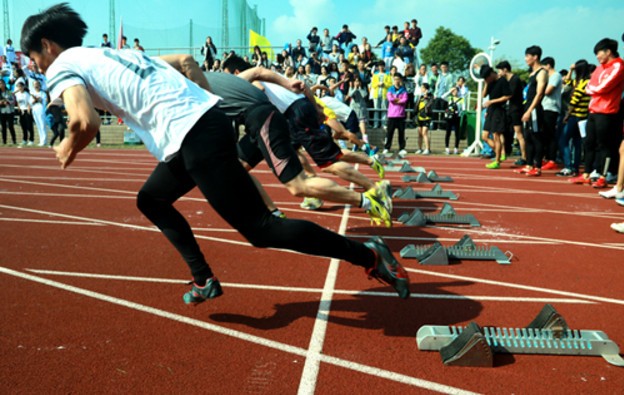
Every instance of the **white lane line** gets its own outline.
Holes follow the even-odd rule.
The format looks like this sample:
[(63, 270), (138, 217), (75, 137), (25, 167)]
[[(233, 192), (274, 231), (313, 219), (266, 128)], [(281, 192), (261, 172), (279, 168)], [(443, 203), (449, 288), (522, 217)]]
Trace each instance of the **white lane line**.
[(540, 292), (590, 300), (606, 303), (610, 303), (624, 305), (624, 300), (571, 292), (563, 291), (547, 288), (497, 281), (479, 278), (455, 275), (410, 268), (406, 268), (407, 271), (427, 275), (475, 282), (479, 283), (492, 285), (526, 290)]
[[(307, 355), (308, 351), (302, 348), (275, 341), (184, 316), (148, 306), (77, 287), (12, 270), (4, 267), (0, 267), (0, 272), (9, 275), (56, 288), (134, 310), (142, 312), (177, 322), (208, 330), (223, 335), (287, 353), (303, 357)], [(319, 355), (322, 361), (329, 364), (340, 367), (401, 383), (433, 391), (450, 394), (475, 394), (466, 390), (381, 369), (334, 357)]]
[(506, 232), (502, 232), (482, 230), (477, 230), (469, 228), (454, 228), (442, 226), (426, 226), (426, 228), (432, 228), (450, 231), (459, 231), (465, 233), (470, 233), (480, 235), (485, 235), (501, 237), (512, 237), (526, 240), (543, 241), (564, 244), (579, 246), (590, 247), (619, 250), (624, 250), (624, 248), (600, 243), (593, 243), (569, 240), (550, 238), (543, 237), (512, 234)]
[[(312, 395), (315, 393), (323, 348), (330, 313), (332, 298), (335, 291), (335, 286), (340, 260), (334, 258), (331, 259), (321, 297), (309, 345), (305, 364), (302, 373), (298, 390), (298, 395)], [(338, 232), (339, 235), (344, 235), (346, 231), (351, 205), (346, 205), (344, 209)], [(354, 184), (351, 184), (349, 189), (353, 190)]]
[(64, 177), (42, 176), (35, 176), (13, 175), (2, 175), (3, 178), (23, 180), (45, 180), (49, 181), (53, 180), (68, 181), (75, 181), (98, 182), (130, 182), (132, 181), (144, 183), (146, 179), (142, 178), (138, 179), (112, 178), (99, 178), (71, 177)]
[(45, 220), (36, 219), (18, 218), (8, 218), (0, 217), (0, 221), (11, 222), (37, 223), (47, 224), (62, 225), (70, 225), (93, 226), (104, 226), (104, 225), (96, 223), (77, 222), (73, 221), (67, 221)]
[(25, 196), (50, 197), (75, 198), (86, 198), (109, 199), (117, 199), (134, 200), (137, 198), (134, 196), (104, 195), (80, 194), (66, 194), (56, 193), (24, 192), (10, 192), (0, 191), (0, 195)]
[[(497, 238), (491, 239), (483, 239), (473, 238), (473, 242), (486, 243), (493, 243), (516, 244), (545, 245), (550, 245), (561, 244), (548, 241), (516, 240), (513, 240)], [(404, 240), (412, 242), (419, 241), (429, 242), (432, 243), (436, 241), (443, 242), (453, 242), (455, 243), (460, 239), (456, 238), (428, 237), (399, 236), (385, 236), (384, 234), (383, 239), (388, 240)], [(362, 238), (366, 239), (370, 238), (370, 235), (352, 234), (348, 234), (347, 237), (352, 238)], [(457, 228), (459, 231), (465, 228)]]
[[(515, 297), (480, 295), (436, 294), (412, 293), (411, 298), (424, 299), (461, 300), (473, 300), (503, 302), (553, 303), (586, 304), (597, 304), (594, 302), (580, 299), (558, 298)], [(121, 281), (174, 284), (186, 284), (189, 280), (175, 279), (157, 278), (103, 274), (32, 269), (25, 269), (26, 271), (37, 274), (46, 275), (68, 277), (89, 278)], [(286, 292), (315, 293), (316, 294), (324, 292), (322, 288), (297, 287), (275, 286), (256, 284), (248, 284), (221, 282), (222, 286), (234, 288)], [(363, 296), (384, 297), (397, 298), (396, 292), (383, 292), (351, 290), (334, 290), (334, 294), (354, 296)]]
[[(152, 173), (149, 170), (144, 173), (137, 173), (139, 172), (131, 173), (127, 171), (138, 169), (134, 167), (130, 168), (99, 167), (88, 167), (74, 166), (62, 171), (69, 173), (86, 173), (109, 174), (119, 175), (136, 176), (141, 176), (146, 178)], [(49, 170), (57, 172), (61, 171), (60, 166), (24, 166), (16, 165), (0, 164), (1, 167), (24, 169)], [(103, 171), (106, 170), (125, 170), (124, 172), (110, 171)]]

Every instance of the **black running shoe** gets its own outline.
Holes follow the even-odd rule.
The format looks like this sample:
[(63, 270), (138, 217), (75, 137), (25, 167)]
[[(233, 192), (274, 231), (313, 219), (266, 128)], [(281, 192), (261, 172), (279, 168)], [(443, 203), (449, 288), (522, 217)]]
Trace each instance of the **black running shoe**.
[(376, 262), (374, 267), (366, 270), (369, 278), (375, 278), (384, 283), (391, 285), (397, 292), (401, 298), (406, 299), (410, 297), (409, 280), (408, 274), (398, 261), (394, 257), (392, 253), (382, 238), (376, 236), (364, 243), (367, 247), (373, 250), (376, 256)]

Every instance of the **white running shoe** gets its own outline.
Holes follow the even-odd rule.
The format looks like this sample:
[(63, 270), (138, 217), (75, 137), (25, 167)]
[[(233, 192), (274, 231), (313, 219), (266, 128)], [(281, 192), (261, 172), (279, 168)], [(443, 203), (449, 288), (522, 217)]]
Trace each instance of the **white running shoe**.
[(424, 155), (430, 155), (430, 153), (431, 153), (429, 149), (425, 149), (422, 153)]
[(600, 173), (599, 173), (595, 170), (594, 170), (590, 173), (589, 177), (593, 182), (599, 178), (600, 178)]
[(26, 144), (29, 146), (33, 146), (35, 144), (31, 141), (30, 141)]
[(320, 199), (312, 197), (306, 197), (300, 205), (301, 208), (308, 210), (316, 210), (320, 208), (323, 204), (323, 201)]
[(615, 185), (614, 187), (606, 191), (599, 192), (599, 195), (604, 198), (608, 199), (617, 198), (624, 198), (624, 191), (620, 192), (617, 191), (617, 187)]
[(405, 157), (408, 153), (405, 149), (401, 149), (403, 150), (400, 150), (398, 154), (401, 158)]
[(384, 149), (382, 152), (383, 155), (388, 154), (389, 150), (388, 149)]
[(612, 223), (611, 226), (612, 229), (620, 233), (624, 233), (624, 222), (620, 223)]
[(419, 150), (415, 151), (415, 154), (422, 154), (423, 153), (422, 149), (417, 149)]
[(458, 148), (454, 148), (453, 153), (453, 154), (457, 155), (459, 153)]
[(447, 148), (445, 148), (445, 154), (448, 155), (450, 154), (450, 150), (447, 146)]

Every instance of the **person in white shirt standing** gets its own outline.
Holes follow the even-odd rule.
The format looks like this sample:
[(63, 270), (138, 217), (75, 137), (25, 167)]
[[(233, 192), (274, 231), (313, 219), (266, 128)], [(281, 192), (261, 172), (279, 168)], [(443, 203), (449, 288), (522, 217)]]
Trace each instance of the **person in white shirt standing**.
[(188, 265), (194, 280), (193, 288), (182, 297), (186, 304), (196, 304), (219, 296), (224, 292), (201, 251), (188, 222), (174, 206), (176, 201), (197, 186), (214, 210), (254, 246), (288, 249), (308, 254), (337, 258), (364, 267), (369, 276), (379, 278), (392, 285), (402, 299), (410, 296), (408, 274), (396, 260), (381, 238), (375, 237), (365, 244), (348, 239), (308, 221), (284, 219), (273, 216), (263, 201), (253, 181), (238, 160), (235, 134), (229, 119), (217, 106), (220, 98), (210, 92), (210, 86), (195, 60), (189, 55), (171, 55), (162, 59), (151, 59), (142, 52), (80, 47), (88, 27), (78, 14), (66, 4), (59, 4), (26, 19), (22, 29), (21, 47), (46, 74), (52, 100), (62, 96), (70, 120), (68, 136), (54, 149), (63, 169), (69, 166), (94, 137), (100, 126), (100, 120), (94, 108), (106, 110), (122, 118), (127, 125), (136, 132), (159, 163), (138, 193), (137, 205), (144, 215), (157, 226), (175, 247)]
[(33, 119), (38, 131), (39, 139), (38, 146), (42, 147), (47, 144), (47, 134), (46, 113), (46, 109), (48, 102), (47, 93), (41, 89), (41, 83), (36, 79), (33, 85), (33, 89), (30, 93), (31, 99), (31, 110)]
[(21, 81), (16, 83), (14, 96), (15, 95), (16, 106), (18, 110), (19, 114), (20, 125), (22, 129), (23, 137), (21, 146), (34, 144), (34, 139), (33, 122), (31, 105), (32, 101), (30, 94), (25, 89), (25, 84)]

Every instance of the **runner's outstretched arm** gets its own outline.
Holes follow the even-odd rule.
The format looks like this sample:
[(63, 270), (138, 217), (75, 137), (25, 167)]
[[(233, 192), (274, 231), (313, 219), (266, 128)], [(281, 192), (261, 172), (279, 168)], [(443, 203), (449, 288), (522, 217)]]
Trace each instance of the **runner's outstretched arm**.
[(184, 75), (189, 79), (197, 84), (204, 89), (210, 91), (210, 88), (208, 82), (198, 64), (191, 55), (179, 54), (181, 55), (166, 55), (159, 57)]

